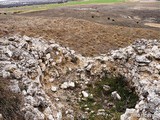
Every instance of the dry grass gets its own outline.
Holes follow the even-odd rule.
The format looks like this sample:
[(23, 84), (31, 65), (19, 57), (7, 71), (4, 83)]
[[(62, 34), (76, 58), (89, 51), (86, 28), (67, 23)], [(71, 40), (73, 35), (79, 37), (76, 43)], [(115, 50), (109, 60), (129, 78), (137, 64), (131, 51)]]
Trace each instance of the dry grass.
[(100, 24), (84, 20), (77, 19), (71, 18), (62, 18), (36, 17), (14, 16), (3, 16), (5, 17), (0, 17), (0, 37), (7, 35), (17, 34), (18, 33), (22, 35), (26, 35), (32, 37), (43, 37), (47, 40), (52, 39), (58, 42), (64, 46), (67, 46), (79, 53), (83, 55), (89, 56), (103, 54), (113, 49), (116, 49), (120, 47), (124, 47), (130, 45), (130, 42), (131, 43), (138, 38), (155, 39), (160, 39), (160, 32), (155, 30), (150, 29), (136, 28), (125, 27), (121, 26), (105, 25)]
[(9, 80), (1, 78), (0, 79), (0, 112), (3, 116), (4, 120), (24, 120), (23, 114), (20, 110), (20, 106), (22, 101), (21, 100), (21, 95), (16, 93), (11, 92), (8, 87), (9, 83)]

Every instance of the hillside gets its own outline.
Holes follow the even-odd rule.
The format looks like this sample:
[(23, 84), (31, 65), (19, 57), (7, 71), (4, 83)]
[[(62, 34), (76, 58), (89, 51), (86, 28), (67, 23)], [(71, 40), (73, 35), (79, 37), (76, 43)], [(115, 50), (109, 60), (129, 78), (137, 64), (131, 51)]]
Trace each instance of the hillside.
[[(88, 1), (71, 2), (63, 4), (52, 4), (28, 6), (8, 8), (0, 8), (0, 120), (90, 120), (159, 120), (160, 116), (160, 26), (160, 6), (159, 2), (121, 2), (118, 0), (111, 0), (107, 1), (103, 0), (90, 0)], [(113, 1), (118, 3), (108, 3)]]

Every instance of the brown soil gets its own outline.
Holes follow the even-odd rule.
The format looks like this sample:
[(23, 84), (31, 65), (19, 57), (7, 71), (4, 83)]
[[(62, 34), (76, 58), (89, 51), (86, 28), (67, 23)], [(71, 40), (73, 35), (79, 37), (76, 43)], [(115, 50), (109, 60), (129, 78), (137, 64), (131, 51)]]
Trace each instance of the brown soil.
[(0, 36), (9, 35), (18, 33), (22, 35), (25, 35), (37, 37), (43, 37), (47, 39), (52, 39), (58, 42), (64, 46), (67, 46), (84, 55), (91, 56), (99, 54), (107, 53), (109, 50), (127, 46), (135, 40), (139, 38), (154, 39), (160, 39), (160, 28), (147, 26), (146, 27), (145, 23), (153, 23), (160, 24), (160, 4), (154, 3), (122, 3), (120, 4), (98, 5), (87, 5), (72, 7), (63, 7), (50, 10), (30, 13), (18, 15), (0, 15)]

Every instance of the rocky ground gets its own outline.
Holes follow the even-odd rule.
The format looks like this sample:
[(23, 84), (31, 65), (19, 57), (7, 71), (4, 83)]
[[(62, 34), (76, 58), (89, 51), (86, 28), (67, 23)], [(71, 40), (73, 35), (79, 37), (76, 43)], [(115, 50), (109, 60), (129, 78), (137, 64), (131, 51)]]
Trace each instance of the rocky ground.
[[(133, 44), (125, 48), (122, 48), (118, 50), (112, 51), (110, 53), (95, 57), (84, 57), (79, 54), (76, 54), (75, 51), (68, 48), (62, 47), (58, 44), (52, 41), (48, 41), (38, 38), (32, 38), (25, 36), (16, 36), (8, 38), (1, 38), (0, 41), (1, 58), (0, 65), (0, 75), (3, 79), (1, 80), (10, 79), (11, 84), (9, 87), (12, 92), (22, 94), (22, 103), (20, 111), (22, 111), (24, 115), (24, 119), (28, 120), (32, 119), (39, 120), (47, 119), (51, 120), (56, 119), (56, 120), (65, 119), (97, 119), (95, 118), (104, 119), (113, 119), (130, 120), (132, 119), (139, 120), (143, 119), (148, 120), (159, 120), (160, 116), (159, 109), (160, 108), (159, 103), (160, 99), (159, 92), (160, 66), (159, 62), (160, 58), (160, 44), (158, 40), (148, 40), (142, 39), (137, 41)], [(124, 114), (115, 108), (123, 107), (123, 100), (126, 100)], [(116, 77), (122, 77), (116, 83), (112, 83)], [(125, 87), (125, 90), (119, 87), (125, 82), (122, 87)], [(104, 102), (102, 106), (96, 103), (100, 103)], [(106, 77), (111, 79), (107, 79), (101, 80)], [(2, 116), (6, 116), (3, 112)], [(103, 95), (101, 97), (97, 94)]]
[[(62, 119), (67, 120), (77, 119), (110, 120), (159, 120), (160, 116), (160, 95), (159, 91), (160, 69), (160, 41), (159, 22), (159, 4), (151, 3), (122, 3), (124, 4), (102, 5), (93, 5), (74, 7), (64, 7), (51, 10), (33, 13), (19, 14), (9, 14), (2, 11), (0, 15), (0, 94), (9, 93), (5, 96), (0, 95), (0, 118), (8, 119), (45, 120), (43, 119), (54, 120), (58, 120)], [(155, 26), (146, 26), (146, 23), (157, 25)]]

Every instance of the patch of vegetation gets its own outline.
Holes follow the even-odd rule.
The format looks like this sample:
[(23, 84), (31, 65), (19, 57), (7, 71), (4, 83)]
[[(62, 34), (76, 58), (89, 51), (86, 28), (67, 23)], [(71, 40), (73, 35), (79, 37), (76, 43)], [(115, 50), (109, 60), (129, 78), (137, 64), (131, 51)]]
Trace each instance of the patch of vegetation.
[[(130, 88), (126, 81), (125, 81), (123, 77), (113, 78), (115, 77), (108, 78), (106, 77), (101, 80), (89, 85), (87, 90), (88, 90), (89, 93), (93, 95), (93, 97), (90, 97), (85, 100), (83, 100), (79, 103), (82, 110), (86, 112), (86, 108), (89, 108), (89, 112), (88, 110), (90, 120), (118, 120), (120, 119), (120, 115), (124, 113), (127, 107), (128, 108), (134, 108), (138, 100), (138, 96), (135, 94), (134, 89), (135, 88)], [(121, 96), (121, 100), (113, 99), (115, 98), (111, 97), (111, 93), (114, 91), (118, 91), (116, 92)], [(103, 109), (105, 114), (106, 115), (97, 115), (99, 109)], [(110, 86), (110, 89), (107, 91), (102, 87), (105, 85)]]
[(104, 3), (108, 3), (121, 2), (125, 0), (83, 0), (79, 1), (72, 1), (67, 3), (73, 5), (84, 4), (93, 4)]
[(23, 114), (20, 110), (20, 106), (22, 101), (21, 100), (21, 95), (16, 93), (11, 92), (8, 87), (9, 83), (9, 80), (1, 78), (0, 79), (0, 112), (3, 116), (4, 120), (24, 120)]
[(70, 1), (66, 3), (56, 4), (49, 4), (37, 5), (25, 6), (19, 7), (7, 8), (3, 8), (2, 11), (9, 13), (14, 13), (16, 14), (21, 13), (25, 13), (37, 11), (41, 11), (55, 8), (59, 7), (68, 6), (80, 5), (93, 4), (100, 4), (111, 3), (120, 2), (124, 2), (124, 0), (82, 0), (78, 1)]

